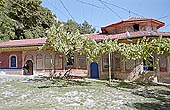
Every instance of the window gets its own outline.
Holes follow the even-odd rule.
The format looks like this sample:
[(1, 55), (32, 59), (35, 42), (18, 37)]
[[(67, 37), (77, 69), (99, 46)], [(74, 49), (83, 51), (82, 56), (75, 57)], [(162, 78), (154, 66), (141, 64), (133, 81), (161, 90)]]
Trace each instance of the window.
[(134, 69), (135, 67), (135, 60), (127, 60), (126, 63), (126, 70), (129, 71)]
[(52, 60), (51, 54), (50, 56), (49, 54), (45, 56), (45, 69), (51, 69), (51, 58)]
[(163, 55), (161, 55), (160, 58), (160, 72), (167, 72), (167, 56)]
[(84, 55), (79, 55), (78, 58), (78, 68), (86, 68), (86, 56)]
[(138, 31), (139, 31), (139, 24), (134, 24), (133, 27), (135, 32)]
[(108, 70), (109, 66), (109, 60), (108, 56), (104, 56), (103, 59), (103, 68), (104, 70)]
[(37, 61), (36, 64), (36, 68), (39, 69), (43, 69), (43, 56), (40, 54), (39, 53), (36, 57)]
[(73, 66), (74, 64), (74, 57), (72, 56), (68, 58), (67, 62), (67, 66)]
[(55, 69), (63, 69), (63, 56), (62, 55), (58, 55), (57, 53), (55, 60)]
[(152, 58), (148, 58), (148, 59), (143, 61), (143, 67), (144, 71), (153, 71), (154, 70), (153, 67), (153, 59)]
[(10, 56), (10, 67), (17, 67), (17, 60), (16, 56)]
[(121, 70), (121, 60), (119, 56), (118, 56), (116, 57), (115, 58), (115, 69), (119, 71)]

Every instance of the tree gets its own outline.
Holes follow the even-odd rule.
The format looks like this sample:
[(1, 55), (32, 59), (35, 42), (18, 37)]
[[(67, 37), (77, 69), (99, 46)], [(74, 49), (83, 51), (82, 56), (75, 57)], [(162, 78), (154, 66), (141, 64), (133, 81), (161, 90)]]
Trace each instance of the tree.
[[(83, 37), (79, 32), (77, 28), (76, 32), (72, 31), (67, 31), (69, 30), (65, 29), (64, 25), (61, 25), (57, 28), (54, 24), (47, 32), (47, 39), (45, 44), (42, 48), (42, 49), (46, 49), (48, 48), (53, 51), (57, 51), (66, 55), (66, 59), (68, 59), (68, 57), (72, 56), (78, 53), (81, 54), (86, 54), (88, 59), (91, 61), (96, 60), (97, 56), (99, 55), (99, 51), (101, 51), (100, 46), (95, 40), (88, 39), (87, 37)], [(93, 51), (94, 49), (99, 50), (97, 51)]]
[[(40, 49), (49, 49), (53, 51), (56, 51), (62, 53), (66, 56), (66, 60), (72, 56), (76, 54), (82, 54), (86, 55), (88, 60), (91, 61), (96, 61), (103, 55), (117, 51), (118, 47), (117, 42), (118, 40), (105, 39), (104, 41), (100, 42), (96, 42), (96, 41), (80, 35), (79, 31), (77, 29), (76, 32), (72, 31), (67, 31), (69, 30), (65, 29), (64, 25), (61, 26), (61, 24), (57, 29), (55, 25), (53, 25), (47, 32), (47, 39), (45, 45)], [(111, 71), (109, 73), (111, 76)], [(110, 79), (109, 81), (111, 81)]]
[[(48, 30), (47, 34), (47, 38), (48, 38), (45, 45), (42, 47), (45, 49), (47, 48), (53, 51), (57, 51), (66, 55), (66, 59), (67, 59), (71, 56), (75, 55), (76, 54), (84, 54), (86, 55), (88, 60), (91, 61), (97, 61), (101, 56), (109, 54), (109, 58), (110, 56), (110, 54), (116, 51), (120, 53), (126, 59), (133, 60), (142, 59), (147, 61), (151, 56), (153, 58), (154, 53), (156, 53), (159, 55), (158, 56), (163, 54), (170, 55), (170, 40), (169, 38), (163, 39), (161, 36), (157, 39), (152, 39), (154, 40), (144, 37), (143, 39), (139, 40), (135, 43), (134, 44), (130, 43), (131, 44), (125, 43), (118, 43), (118, 39), (113, 40), (111, 39), (106, 39), (101, 42), (96, 42), (95, 40), (89, 39), (83, 36), (81, 36), (78, 30), (75, 32), (70, 32), (65, 29), (63, 24), (63, 26), (60, 26), (57, 28), (54, 26)], [(111, 70), (109, 67), (109, 76), (111, 76)], [(160, 60), (155, 60), (157, 61), (156, 64), (158, 65), (158, 61)], [(159, 67), (157, 66), (156, 66), (157, 69)], [(159, 57), (156, 58), (159, 59)]]
[(85, 21), (81, 24), (80, 25), (80, 34), (90, 34), (95, 32), (97, 30), (91, 26), (93, 25), (89, 25), (87, 21)]
[(63, 28), (66, 30), (68, 31), (66, 32), (77, 32), (77, 30), (80, 30), (80, 24), (79, 24), (76, 22), (70, 19), (71, 20), (67, 20), (67, 22), (63, 22), (59, 21), (58, 26), (58, 27), (62, 24), (63, 24)]
[(56, 18), (51, 12), (51, 11), (46, 8), (43, 8), (41, 5), (41, 0), (6, 0), (0, 8), (0, 26), (1, 24), (0, 31), (0, 39), (3, 41), (10, 40), (26, 39), (33, 38), (46, 37), (46, 30), (50, 28), (52, 25), (57, 23)]
[(61, 24), (64, 24), (64, 28), (69, 32), (77, 32), (75, 31), (79, 30), (79, 33), (82, 34), (88, 34), (95, 33), (96, 32), (96, 28), (92, 27), (92, 25), (91, 25), (86, 21), (85, 20), (82, 24), (81, 22), (80, 24), (75, 21), (71, 20), (66, 21), (68, 22), (59, 22), (57, 25), (58, 28)]
[[(61, 53), (65, 55), (66, 60), (67, 60), (73, 56), (73, 55), (78, 54), (86, 54), (88, 57), (89, 59), (94, 60), (92, 59), (96, 57), (89, 57), (92, 53), (93, 54), (97, 55), (96, 52), (92, 52), (92, 49), (96, 48), (96, 41), (88, 39), (89, 38), (83, 37), (82, 37), (77, 29), (76, 32), (72, 31), (68, 31), (68, 30), (64, 28), (64, 25), (60, 25), (57, 29), (55, 25), (53, 25), (47, 32), (47, 39), (45, 45), (40, 49), (50, 49), (52, 51), (56, 51)], [(53, 77), (54, 72), (51, 72), (51, 76)], [(53, 62), (55, 61), (50, 61)]]
[(41, 0), (3, 0), (2, 5), (0, 8), (0, 37), (1, 41), (15, 40), (22, 39), (29, 39), (33, 38), (46, 37), (46, 30), (48, 30), (52, 25), (56, 25), (57, 27), (61, 24), (64, 24), (64, 27), (67, 31), (72, 32), (70, 31), (76, 32), (77, 28), (81, 34), (86, 34), (93, 33), (95, 32), (95, 28), (94, 28), (85, 21), (83, 24), (78, 24), (77, 22), (70, 20), (69, 20), (66, 22), (61, 22), (57, 23), (56, 16), (52, 14), (52, 12), (46, 8), (42, 7), (41, 4)]

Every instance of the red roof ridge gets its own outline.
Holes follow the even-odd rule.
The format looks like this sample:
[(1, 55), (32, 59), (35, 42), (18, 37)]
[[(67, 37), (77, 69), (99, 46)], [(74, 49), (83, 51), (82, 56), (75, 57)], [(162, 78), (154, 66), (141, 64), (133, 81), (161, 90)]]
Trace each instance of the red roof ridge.
[(108, 27), (118, 24), (125, 22), (139, 21), (145, 21), (149, 20), (157, 22), (159, 25), (160, 23), (160, 27), (165, 25), (165, 23), (161, 21), (151, 18), (139, 17), (129, 17), (127, 18), (117, 22), (115, 22), (111, 24), (105, 25), (107, 26), (102, 26), (101, 28), (102, 30)]
[[(129, 32), (132, 39), (133, 38), (147, 36), (155, 36), (156, 37), (162, 35), (162, 36), (166, 36), (170, 37), (170, 32), (164, 32), (150, 31), (139, 31), (135, 32)], [(127, 37), (126, 32), (122, 32), (124, 33), (114, 34), (100, 34), (96, 35), (92, 34), (85, 36), (87, 37), (94, 40), (102, 40), (106, 38), (116, 39), (117, 38), (122, 39), (126, 39)]]
[(37, 40), (44, 39), (48, 39), (46, 38), (35, 38), (33, 39), (26, 39), (14, 40), (10, 40), (5, 42), (1, 42), (0, 45), (1, 43), (12, 42), (17, 42), (26, 41)]
[(35, 39), (30, 39), (16, 40), (12, 40), (5, 42), (0, 43), (0, 47), (9, 47), (22, 46), (26, 46), (39, 45), (44, 44), (47, 38), (37, 38)]
[(140, 17), (129, 17), (122, 20), (122, 21), (135, 20), (143, 20), (152, 19), (154, 18), (150, 18)]

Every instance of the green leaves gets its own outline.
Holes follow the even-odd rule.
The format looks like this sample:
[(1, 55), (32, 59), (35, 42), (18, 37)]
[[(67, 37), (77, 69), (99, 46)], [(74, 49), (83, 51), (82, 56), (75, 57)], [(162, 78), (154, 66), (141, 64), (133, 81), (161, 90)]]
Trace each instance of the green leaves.
[(154, 52), (154, 48), (153, 50), (152, 45), (150, 41), (145, 36), (142, 40), (138, 40), (136, 44), (131, 44), (133, 43), (129, 44), (123, 43), (118, 44), (120, 45), (119, 52), (124, 56), (125, 56), (126, 59), (132, 59), (134, 60), (139, 59), (143, 59), (145, 60), (149, 58), (150, 57), (152, 57), (152, 53)]
[(89, 61), (98, 61), (99, 58), (104, 55), (107, 54), (115, 52), (119, 52), (122, 55), (127, 59), (137, 60), (138, 59), (142, 59), (146, 60), (150, 58), (153, 58), (153, 54), (156, 53), (159, 55), (164, 54), (170, 55), (170, 39), (168, 38), (164, 38), (164, 40), (161, 36), (157, 39), (152, 39), (154, 40), (145, 37), (142, 39), (137, 41), (134, 45), (134, 43), (127, 44), (129, 43), (118, 43), (119, 39), (111, 40), (113, 39), (106, 39), (101, 42), (97, 42), (94, 40), (86, 38), (88, 37), (81, 36), (78, 30), (75, 32), (70, 31), (72, 32), (67, 31), (64, 27), (64, 25), (60, 26), (57, 29), (55, 25), (53, 25), (47, 32), (47, 36), (48, 38), (45, 45), (44, 44), (43, 48), (47, 48), (47, 47), (54, 51), (57, 51), (66, 55), (67, 56), (72, 56), (75, 54), (85, 54), (87, 57)]
[(26, 39), (35, 38), (46, 37), (46, 30), (50, 28), (53, 24), (56, 24), (56, 20), (54, 15), (51, 12), (51, 11), (46, 8), (43, 8), (41, 5), (41, 0), (4, 0), (3, 4), (0, 8), (0, 31), (1, 31), (0, 36), (3, 41), (10, 40)]
[(107, 39), (102, 42), (97, 42), (86, 37), (80, 35), (79, 31), (78, 30), (74, 31), (76, 32), (72, 31), (71, 32), (65, 29), (64, 25), (60, 25), (57, 29), (55, 25), (53, 25), (47, 32), (47, 37), (46, 44), (42, 47), (45, 49), (49, 48), (54, 51), (57, 51), (66, 55), (66, 60), (67, 58), (67, 56), (72, 56), (75, 54), (85, 54), (87, 57), (89, 61), (96, 61), (103, 55), (112, 52), (116, 51), (118, 47), (117, 42), (119, 40), (116, 40), (112, 41), (111, 39)]
[(65, 29), (69, 32), (77, 32), (78, 29), (79, 31), (79, 33), (82, 34), (90, 34), (95, 32), (96, 30), (96, 28), (93, 28), (92, 25), (91, 25), (86, 21), (85, 21), (81, 24), (79, 24), (76, 22), (72, 20), (68, 20), (67, 22), (60, 22), (59, 21), (58, 26), (61, 24), (64, 24), (64, 29)]
[(154, 39), (151, 43), (152, 43), (152, 46), (156, 53), (159, 55), (165, 54), (170, 55), (170, 39), (168, 38), (163, 38), (161, 35), (158, 39)]
[(159, 55), (166, 54), (166, 55), (170, 55), (170, 38), (162, 38), (162, 36), (158, 37), (160, 38), (154, 39), (150, 39), (145, 37), (141, 40), (138, 40), (136, 44), (127, 44), (123, 43), (121, 44), (120, 42), (119, 47), (120, 45), (119, 52), (124, 56), (125, 56), (126, 59), (131, 59), (135, 60), (138, 59), (142, 59), (146, 60), (151, 57), (153, 58), (153, 54), (156, 53)]

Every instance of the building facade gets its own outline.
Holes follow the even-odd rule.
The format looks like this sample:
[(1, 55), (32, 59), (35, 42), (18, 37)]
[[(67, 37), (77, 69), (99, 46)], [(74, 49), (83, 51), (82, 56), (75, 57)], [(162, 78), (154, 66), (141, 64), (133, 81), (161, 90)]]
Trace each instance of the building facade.
[[(81, 74), (83, 74), (83, 73), (87, 75), (87, 63), (86, 56), (84, 55), (76, 55), (66, 61), (65, 59), (65, 55), (62, 54), (57, 52), (53, 52), (49, 50), (44, 51), (40, 51), (39, 48), (40, 47), (44, 44), (45, 44), (46, 38), (41, 38), (37, 39), (31, 39), (21, 40), (17, 40), (1, 43), (0, 44), (0, 71), (9, 74), (29, 75), (40, 75), (38, 74), (47, 75), (51, 70), (55, 70), (55, 72), (62, 73), (63, 73), (70, 68), (76, 73), (77, 72)], [(26, 69), (29, 71), (24, 71)]]
[[(120, 53), (112, 53), (111, 63), (112, 73), (112, 78), (117, 79), (134, 81), (136, 80), (140, 81), (151, 80), (156, 80), (160, 82), (170, 83), (170, 57), (164, 55), (160, 56), (159, 64), (157, 68), (159, 69), (154, 68), (156, 67), (155, 61), (156, 57), (159, 57), (155, 54), (154, 53), (154, 58), (150, 59), (150, 61), (149, 61), (152, 65), (152, 66), (147, 64), (147, 62), (141, 59), (139, 60), (124, 60), (123, 56), (120, 55)], [(89, 38), (96, 40), (96, 41), (100, 41), (107, 38), (115, 39), (118, 38), (120, 39), (119, 42), (130, 43), (136, 43), (138, 39), (142, 39), (144, 36), (151, 39), (155, 39), (159, 37), (159, 36), (163, 36), (163, 38), (169, 38), (170, 36), (170, 32), (159, 32), (159, 28), (160, 28), (165, 25), (163, 22), (154, 19), (148, 18), (139, 18), (131, 17), (124, 20), (102, 27), (101, 28), (102, 32), (103, 33), (86, 35)], [(104, 79), (108, 78), (108, 64), (109, 60), (108, 55), (104, 55), (98, 62), (98, 66), (96, 70), (98, 75), (95, 75), (100, 78), (104, 78)], [(91, 74), (94, 70), (90, 70), (92, 71)]]
[[(63, 72), (68, 69), (72, 67), (72, 72), (78, 75), (85, 74), (87, 77), (103, 79), (108, 79), (108, 69), (109, 65), (108, 64), (109, 60), (108, 55), (105, 55), (100, 58), (98, 62), (88, 62), (85, 55), (76, 55), (66, 61), (65, 59), (65, 55), (57, 52), (52, 52), (48, 50), (44, 51), (39, 51), (39, 47), (45, 44), (46, 38), (41, 38), (37, 39), (16, 40), (2, 43), (0, 43), (0, 71), (10, 74), (34, 75), (43, 74), (48, 74), (53, 68), (57, 74), (57, 72)], [(169, 38), (170, 36), (170, 32), (159, 32), (158, 29), (166, 24), (162, 22), (154, 19), (142, 18), (136, 18), (132, 17), (103, 27), (101, 27), (102, 33), (96, 34), (89, 34), (84, 36), (97, 41), (101, 41), (104, 39), (109, 38), (113, 39), (120, 38), (119, 42), (131, 43), (135, 43), (138, 39), (142, 39), (145, 36), (153, 39), (158, 38), (161, 34), (161, 36)], [(170, 83), (170, 57), (163, 55), (160, 58), (158, 70), (154, 68), (155, 64), (155, 59), (157, 56), (155, 53), (154, 58), (150, 60), (151, 66), (147, 65), (146, 61), (142, 60), (143, 59), (137, 60), (124, 60), (120, 53), (112, 53), (111, 58), (112, 78), (124, 80), (128, 80), (132, 81), (136, 80), (156, 79), (160, 82)], [(23, 71), (23, 67), (28, 69), (30, 71)]]

